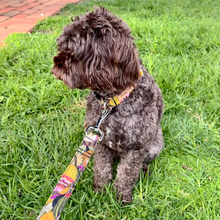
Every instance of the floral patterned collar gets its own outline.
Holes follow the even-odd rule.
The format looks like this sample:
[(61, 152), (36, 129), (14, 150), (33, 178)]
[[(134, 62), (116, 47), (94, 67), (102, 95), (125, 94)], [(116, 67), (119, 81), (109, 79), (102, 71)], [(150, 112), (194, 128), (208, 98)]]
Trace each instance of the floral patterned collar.
[[(109, 98), (105, 100), (101, 98), (101, 96), (97, 93), (93, 91), (93, 93), (95, 97), (99, 102), (99, 104), (103, 107), (101, 108), (105, 108), (107, 107), (109, 109), (114, 107), (118, 105), (124, 101), (126, 99), (127, 99), (134, 89), (135, 87), (132, 86), (132, 87), (127, 88), (126, 90), (119, 95), (115, 95), (114, 97)], [(140, 79), (143, 75), (143, 71), (141, 69), (139, 73)]]

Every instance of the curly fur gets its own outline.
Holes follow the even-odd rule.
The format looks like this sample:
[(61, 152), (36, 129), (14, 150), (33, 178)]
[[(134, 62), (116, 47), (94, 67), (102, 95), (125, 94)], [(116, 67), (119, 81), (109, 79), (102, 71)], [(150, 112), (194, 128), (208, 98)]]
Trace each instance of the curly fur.
[[(104, 133), (104, 139), (96, 146), (94, 157), (95, 162), (94, 167), (94, 189), (100, 191), (112, 178), (112, 168), (113, 160), (116, 156), (120, 156), (120, 162), (117, 168), (117, 172), (115, 186), (117, 193), (125, 203), (132, 201), (132, 189), (138, 178), (140, 168), (147, 169), (147, 163), (151, 161), (158, 156), (163, 147), (163, 137), (160, 123), (163, 113), (163, 103), (160, 90), (155, 82), (141, 62), (129, 28), (127, 24), (104, 8), (96, 8), (95, 10), (77, 18), (72, 23), (64, 28), (64, 32), (57, 39), (59, 53), (54, 58), (54, 65), (52, 72), (56, 78), (61, 79), (69, 88), (73, 88), (83, 89), (88, 88), (98, 93), (104, 98), (108, 98), (120, 93), (130, 86), (135, 86), (134, 90), (127, 99), (118, 106), (114, 107), (112, 111), (101, 125), (101, 129)], [(87, 109), (85, 122), (86, 126), (95, 126), (101, 114), (101, 108), (98, 102), (90, 92), (87, 102)], [(143, 71), (145, 75), (139, 79), (139, 71), (140, 67)]]

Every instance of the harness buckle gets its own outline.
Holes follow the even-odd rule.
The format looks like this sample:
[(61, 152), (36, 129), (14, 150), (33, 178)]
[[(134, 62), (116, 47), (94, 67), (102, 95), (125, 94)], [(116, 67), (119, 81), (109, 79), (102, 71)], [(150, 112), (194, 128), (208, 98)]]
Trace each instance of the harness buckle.
[(98, 127), (94, 127), (90, 126), (86, 129), (86, 133), (85, 131), (86, 135), (90, 132), (92, 132), (94, 134), (99, 136), (99, 141), (101, 141), (103, 139), (104, 135), (105, 134), (101, 131), (100, 131)]

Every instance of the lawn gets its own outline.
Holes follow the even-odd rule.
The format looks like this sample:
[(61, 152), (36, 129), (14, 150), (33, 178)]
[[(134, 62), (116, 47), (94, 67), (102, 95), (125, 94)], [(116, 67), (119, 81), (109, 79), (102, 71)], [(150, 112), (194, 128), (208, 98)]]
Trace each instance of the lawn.
[(14, 34), (7, 38), (8, 46), (0, 50), (0, 205), (0, 220), (35, 219), (50, 195), (54, 187), (70, 161), (82, 140), (84, 134), (83, 127), (85, 111), (85, 99), (89, 91), (71, 90), (64, 86), (62, 82), (55, 80), (50, 71), (53, 65), (53, 57), (57, 51), (55, 38), (62, 32), (62, 27), (71, 22), (71, 17), (81, 14), (93, 9), (94, 5), (102, 5), (123, 19), (131, 27), (140, 56), (161, 89), (165, 105), (165, 111), (162, 123), (165, 145), (163, 152), (150, 166), (151, 173), (149, 177), (140, 172), (140, 179), (136, 184), (133, 192), (134, 200), (132, 204), (124, 206), (116, 202), (116, 196), (112, 189), (112, 184), (107, 186), (107, 194), (99, 194), (93, 191), (92, 185), (93, 181), (92, 160), (90, 162), (61, 216), (62, 220), (87, 220), (93, 219), (126, 220), (193, 219), (216, 220), (220, 219), (220, 41), (220, 2), (216, 0), (211, 1), (185, 0), (181, 1), (173, 0), (94, 0), (66, 6), (59, 15), (40, 21), (34, 32), (30, 34)]

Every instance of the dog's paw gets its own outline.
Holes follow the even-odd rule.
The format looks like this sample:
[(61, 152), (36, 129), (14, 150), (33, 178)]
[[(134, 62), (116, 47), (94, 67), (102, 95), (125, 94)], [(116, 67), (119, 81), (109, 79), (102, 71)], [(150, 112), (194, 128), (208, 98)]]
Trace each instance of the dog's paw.
[(122, 202), (123, 207), (124, 206), (130, 203), (132, 203), (133, 200), (132, 193), (126, 194), (120, 193), (122, 194), (117, 194), (117, 200)]
[(105, 189), (104, 185), (97, 184), (93, 184), (93, 190), (99, 193), (105, 193), (106, 190)]
[(124, 191), (120, 191), (116, 189), (117, 196), (117, 200), (120, 202), (122, 202), (122, 205), (125, 205), (129, 203), (132, 203), (133, 199), (132, 195), (132, 191), (127, 191), (129, 190)]
[(116, 195), (117, 201), (122, 202), (122, 205), (125, 205), (132, 202), (133, 200), (132, 194), (132, 190), (126, 189), (124, 189), (121, 187), (116, 183), (113, 187), (113, 188), (116, 192)]

